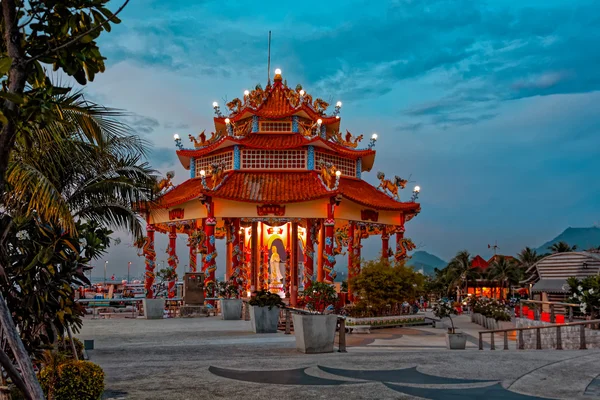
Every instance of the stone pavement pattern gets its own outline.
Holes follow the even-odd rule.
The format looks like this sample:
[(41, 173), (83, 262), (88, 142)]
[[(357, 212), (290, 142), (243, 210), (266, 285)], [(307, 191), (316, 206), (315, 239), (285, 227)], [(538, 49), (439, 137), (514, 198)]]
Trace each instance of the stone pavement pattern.
[[(217, 318), (153, 320), (130, 319), (86, 320), (79, 338), (95, 340), (95, 350), (89, 352), (91, 360), (100, 364), (107, 374), (105, 399), (292, 399), (328, 398), (333, 399), (490, 399), (523, 400), (536, 398), (589, 400), (598, 397), (600, 390), (600, 354), (597, 350), (577, 351), (479, 351), (472, 342), (466, 351), (449, 351), (445, 349), (444, 330), (414, 327), (376, 330), (370, 335), (348, 335), (348, 353), (306, 355), (296, 352), (294, 335), (274, 334), (252, 334), (248, 321), (223, 321)], [(460, 317), (457, 324), (475, 338), (476, 330), (465, 317)]]

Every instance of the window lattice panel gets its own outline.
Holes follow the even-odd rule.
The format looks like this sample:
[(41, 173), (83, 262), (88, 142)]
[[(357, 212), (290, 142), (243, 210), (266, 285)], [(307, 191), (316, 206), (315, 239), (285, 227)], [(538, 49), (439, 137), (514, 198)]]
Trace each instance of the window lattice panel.
[(321, 170), (320, 161), (329, 162), (333, 164), (337, 169), (341, 171), (343, 175), (347, 176), (356, 177), (356, 160), (344, 158), (337, 156), (317, 151), (315, 153), (315, 170)]
[(260, 132), (292, 132), (292, 123), (289, 121), (265, 121), (260, 123)]
[(204, 170), (208, 172), (209, 166), (216, 163), (221, 164), (224, 168), (224, 170), (233, 170), (233, 151), (213, 155), (211, 155), (197, 159), (196, 160), (196, 176), (200, 176), (200, 171)]
[(255, 150), (250, 149), (241, 151), (241, 169), (274, 169), (278, 170), (287, 169), (306, 169), (306, 151), (302, 150)]

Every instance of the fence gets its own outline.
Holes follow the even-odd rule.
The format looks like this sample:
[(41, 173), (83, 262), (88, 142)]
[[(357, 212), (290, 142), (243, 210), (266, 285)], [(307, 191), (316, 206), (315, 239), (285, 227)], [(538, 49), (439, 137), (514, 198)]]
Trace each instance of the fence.
[(508, 341), (508, 333), (516, 331), (518, 333), (517, 338), (517, 349), (524, 350), (525, 346), (525, 341), (523, 335), (523, 331), (531, 331), (535, 330), (535, 335), (536, 349), (541, 350), (542, 348), (542, 329), (555, 329), (556, 341), (556, 345), (555, 347), (558, 351), (563, 349), (562, 333), (561, 329), (570, 327), (579, 326), (579, 349), (587, 349), (586, 340), (586, 332), (585, 327), (588, 325), (594, 325), (600, 323), (600, 320), (588, 320), (588, 321), (559, 324), (546, 325), (531, 327), (525, 327), (493, 330), (481, 331), (479, 333), (479, 350), (483, 350), (483, 334), (490, 334), (490, 344), (491, 350), (495, 350), (495, 334), (502, 332), (504, 341), (504, 350), (509, 350)]
[[(579, 304), (529, 300), (520, 300), (521, 304), (518, 310), (515, 314), (521, 318), (527, 318), (532, 320), (553, 323), (564, 323), (566, 319), (569, 323), (573, 322), (573, 309), (579, 307)], [(549, 309), (549, 312), (544, 312), (544, 308)], [(564, 312), (565, 308), (568, 308), (568, 313)]]

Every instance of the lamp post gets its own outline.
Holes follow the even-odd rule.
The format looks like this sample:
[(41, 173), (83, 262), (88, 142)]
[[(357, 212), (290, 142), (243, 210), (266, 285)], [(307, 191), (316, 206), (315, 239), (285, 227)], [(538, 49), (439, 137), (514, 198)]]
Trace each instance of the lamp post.
[(106, 285), (106, 281), (107, 267), (108, 261), (105, 261), (104, 268), (104, 279), (103, 286)]
[(129, 283), (130, 277), (130, 269), (132, 262), (128, 262), (128, 276), (127, 283)]
[(411, 200), (411, 202), (415, 202), (417, 199), (420, 192), (420, 186), (415, 186)]

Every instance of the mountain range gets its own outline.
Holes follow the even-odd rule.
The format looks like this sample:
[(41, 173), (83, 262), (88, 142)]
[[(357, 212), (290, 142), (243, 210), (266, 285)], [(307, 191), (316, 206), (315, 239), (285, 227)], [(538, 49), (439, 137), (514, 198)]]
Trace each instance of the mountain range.
[[(577, 246), (577, 250), (587, 250), (593, 248), (598, 248), (600, 245), (600, 227), (576, 228), (569, 227), (553, 239), (536, 248), (537, 254), (545, 254), (550, 252), (549, 248), (555, 243), (563, 241), (567, 243), (571, 246)], [(417, 271), (422, 269), (424, 274), (432, 274), (435, 268), (442, 268), (446, 266), (447, 262), (434, 255), (424, 251), (416, 251), (406, 265), (413, 266)]]

